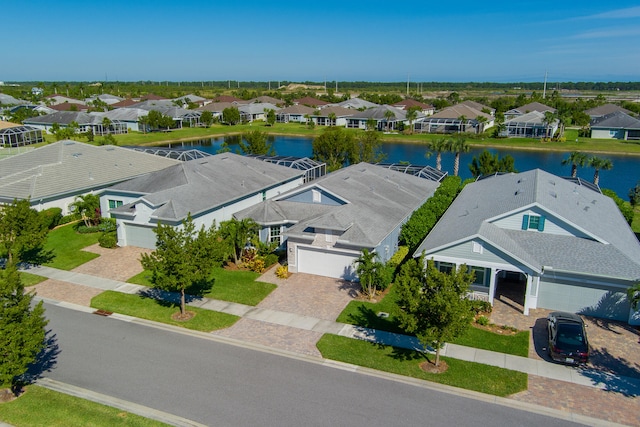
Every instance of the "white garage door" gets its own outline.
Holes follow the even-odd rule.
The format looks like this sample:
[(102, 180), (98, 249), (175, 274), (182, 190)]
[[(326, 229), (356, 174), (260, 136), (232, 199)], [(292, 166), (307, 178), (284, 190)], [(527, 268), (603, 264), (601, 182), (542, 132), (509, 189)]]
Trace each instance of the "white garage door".
[(297, 257), (298, 265), (298, 272), (349, 280), (355, 279), (355, 268), (352, 263), (359, 257), (360, 254), (336, 251), (327, 252), (328, 249), (303, 247), (298, 247)]
[(152, 249), (155, 249), (156, 241), (156, 237), (153, 227), (146, 227), (129, 223), (124, 223), (124, 229), (125, 241), (126, 245)]

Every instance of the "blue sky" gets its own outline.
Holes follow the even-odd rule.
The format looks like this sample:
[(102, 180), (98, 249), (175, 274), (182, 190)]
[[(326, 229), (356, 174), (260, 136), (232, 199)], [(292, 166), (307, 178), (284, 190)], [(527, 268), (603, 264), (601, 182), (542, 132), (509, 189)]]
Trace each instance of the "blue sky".
[(4, 0), (0, 4), (3, 40), (0, 46), (0, 81), (138, 81), (207, 81), (211, 80), (272, 81), (407, 81), (472, 81), (521, 82), (542, 81), (547, 71), (549, 81), (640, 81), (640, 7), (637, 0), (609, 2), (586, 0), (579, 2), (513, 0), (488, 2), (468, 1), (333, 1), (182, 1), (61, 1), (39, 0), (21, 2)]

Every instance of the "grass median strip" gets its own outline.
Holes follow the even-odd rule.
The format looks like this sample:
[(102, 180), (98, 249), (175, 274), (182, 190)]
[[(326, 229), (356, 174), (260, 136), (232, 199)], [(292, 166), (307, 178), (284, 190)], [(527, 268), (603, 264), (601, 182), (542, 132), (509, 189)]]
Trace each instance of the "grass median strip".
[(445, 360), (449, 367), (445, 373), (433, 374), (424, 371), (418, 366), (421, 362), (426, 360), (424, 354), (414, 351), (395, 348), (335, 335), (325, 334), (316, 345), (324, 358), (330, 359), (405, 376), (421, 379), (502, 397), (510, 395), (527, 389), (527, 374), (487, 365), (444, 357), (440, 360)]
[[(202, 295), (208, 298), (254, 306), (258, 304), (276, 288), (274, 284), (257, 281), (256, 280), (261, 274), (250, 271), (238, 270), (226, 270), (222, 268), (214, 268), (209, 280), (212, 282), (211, 288)], [(149, 287), (153, 286), (150, 280), (152, 272), (146, 270), (129, 279), (127, 282)]]
[(26, 392), (20, 397), (10, 402), (0, 404), (0, 420), (17, 427), (28, 426), (102, 426), (109, 427), (114, 425), (123, 426), (166, 426), (166, 424), (107, 406), (47, 389), (39, 386), (29, 386)]
[(240, 319), (238, 316), (192, 307), (187, 308), (196, 314), (192, 319), (183, 322), (172, 319), (172, 315), (176, 313), (179, 309), (177, 305), (170, 303), (163, 303), (156, 300), (138, 295), (126, 294), (113, 291), (105, 291), (92, 299), (91, 303), (91, 307), (106, 311), (118, 313), (177, 326), (199, 331), (208, 332), (229, 327), (233, 325), (236, 321)]

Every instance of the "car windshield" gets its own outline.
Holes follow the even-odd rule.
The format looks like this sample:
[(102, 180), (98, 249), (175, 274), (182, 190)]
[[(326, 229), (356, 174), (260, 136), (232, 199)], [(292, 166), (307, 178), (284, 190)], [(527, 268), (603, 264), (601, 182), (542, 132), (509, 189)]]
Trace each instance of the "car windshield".
[(581, 350), (585, 349), (586, 345), (581, 325), (568, 323), (561, 323), (563, 324), (558, 324), (557, 339), (556, 345), (563, 350)]

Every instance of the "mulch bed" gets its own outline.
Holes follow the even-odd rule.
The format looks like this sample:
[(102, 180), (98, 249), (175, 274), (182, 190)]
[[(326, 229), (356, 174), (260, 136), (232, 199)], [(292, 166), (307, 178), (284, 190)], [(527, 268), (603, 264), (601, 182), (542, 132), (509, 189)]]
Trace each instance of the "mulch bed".
[(184, 315), (179, 312), (174, 313), (171, 317), (171, 319), (176, 321), (185, 322), (190, 320), (194, 317), (195, 317), (196, 313), (191, 311), (186, 311)]
[(437, 374), (439, 374), (447, 371), (448, 369), (448, 365), (445, 360), (440, 360), (438, 366), (435, 366), (434, 362), (428, 360), (423, 362), (419, 365), (422, 370), (428, 373)]

